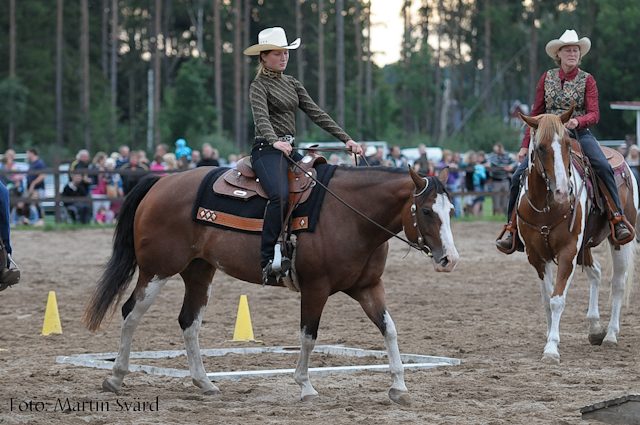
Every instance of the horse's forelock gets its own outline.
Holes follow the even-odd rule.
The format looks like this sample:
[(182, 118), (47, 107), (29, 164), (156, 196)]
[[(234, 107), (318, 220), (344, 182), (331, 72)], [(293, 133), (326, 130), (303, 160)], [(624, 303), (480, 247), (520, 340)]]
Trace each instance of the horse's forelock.
[(552, 141), (556, 135), (559, 135), (561, 139), (564, 136), (565, 130), (563, 125), (558, 116), (550, 114), (545, 114), (540, 116), (537, 129), (535, 132), (535, 143), (537, 147), (541, 142), (547, 140)]

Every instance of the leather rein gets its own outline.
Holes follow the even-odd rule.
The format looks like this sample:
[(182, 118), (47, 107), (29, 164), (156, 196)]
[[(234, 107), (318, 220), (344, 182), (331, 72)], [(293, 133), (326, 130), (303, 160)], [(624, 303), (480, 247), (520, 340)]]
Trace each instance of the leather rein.
[[(432, 251), (425, 243), (418, 223), (416, 198), (422, 195), (428, 187), (428, 183), (419, 193), (415, 193), (415, 188), (414, 191), (411, 210), (414, 223), (413, 224), (417, 231), (418, 235), (418, 243), (414, 243), (406, 239), (399, 236), (390, 230), (379, 224), (356, 209), (333, 192), (325, 185), (314, 177), (309, 174), (305, 174), (309, 177), (317, 184), (323, 188), (340, 202), (357, 214), (384, 231), (405, 243), (410, 247), (425, 253), (428, 257), (433, 257)], [(302, 171), (305, 172), (296, 162), (287, 155), (283, 155), (289, 162)], [(348, 148), (333, 148), (333, 150), (351, 151)], [(428, 182), (427, 178), (423, 177), (426, 183)], [(320, 149), (312, 149), (317, 151)]]

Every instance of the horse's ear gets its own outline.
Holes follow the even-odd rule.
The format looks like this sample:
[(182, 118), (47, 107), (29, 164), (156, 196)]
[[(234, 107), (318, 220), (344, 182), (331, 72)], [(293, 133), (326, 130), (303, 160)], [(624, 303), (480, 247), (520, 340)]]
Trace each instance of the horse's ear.
[(566, 112), (561, 115), (560, 118), (560, 119), (563, 124), (569, 121), (573, 115), (575, 108), (573, 104), (570, 109)]
[(446, 186), (447, 180), (448, 182), (449, 172), (449, 167), (446, 167), (442, 169), (438, 175), (438, 178), (441, 183)]
[(522, 115), (524, 114), (519, 113), (520, 116), (523, 121), (525, 121), (526, 124), (535, 129), (539, 128), (538, 127), (538, 119), (533, 117)]
[(409, 166), (410, 174), (416, 186), (418, 192), (422, 191), (425, 187), (427, 183), (426, 180), (419, 176), (411, 166)]

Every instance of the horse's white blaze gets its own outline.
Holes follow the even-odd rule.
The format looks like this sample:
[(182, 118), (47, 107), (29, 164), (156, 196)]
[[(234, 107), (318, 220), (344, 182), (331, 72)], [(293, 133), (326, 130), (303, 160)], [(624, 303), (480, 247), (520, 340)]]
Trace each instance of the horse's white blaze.
[(554, 168), (556, 191), (554, 195), (556, 199), (559, 203), (564, 203), (569, 201), (569, 189), (568, 178), (562, 155), (562, 147), (559, 141), (559, 135), (556, 134), (551, 145), (554, 153)]
[(440, 233), (440, 238), (443, 245), (443, 254), (448, 260), (447, 264), (444, 268), (440, 263), (435, 266), (438, 271), (452, 271), (455, 267), (459, 259), (459, 254), (455, 246), (451, 229), (450, 212), (454, 207), (446, 194), (437, 194), (433, 210), (438, 216), (441, 222)]

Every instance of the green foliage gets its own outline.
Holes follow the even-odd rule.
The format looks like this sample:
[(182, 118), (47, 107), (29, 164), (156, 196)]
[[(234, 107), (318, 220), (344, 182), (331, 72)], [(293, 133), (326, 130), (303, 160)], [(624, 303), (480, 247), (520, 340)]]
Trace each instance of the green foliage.
[(14, 77), (12, 78), (8, 78), (0, 82), (0, 119), (5, 126), (12, 120), (15, 125), (20, 124), (24, 121), (27, 102), (27, 98), (29, 91), (19, 80), (20, 79)]
[(463, 152), (470, 149), (475, 150), (483, 150), (486, 152), (491, 152), (495, 143), (499, 142), (503, 144), (506, 150), (511, 151), (515, 151), (519, 150), (522, 139), (519, 129), (515, 129), (505, 124), (501, 118), (492, 115), (486, 114), (479, 114), (460, 132), (456, 138), (443, 143), (444, 146), (455, 151)]
[(167, 131), (163, 132), (165, 143), (172, 143), (179, 138), (184, 138), (188, 141), (200, 138), (214, 131), (215, 115), (214, 101), (207, 91), (212, 74), (212, 68), (205, 65), (201, 59), (195, 58), (182, 64), (175, 79), (174, 87), (167, 90), (165, 100), (165, 107), (162, 112), (162, 121), (166, 123)]

